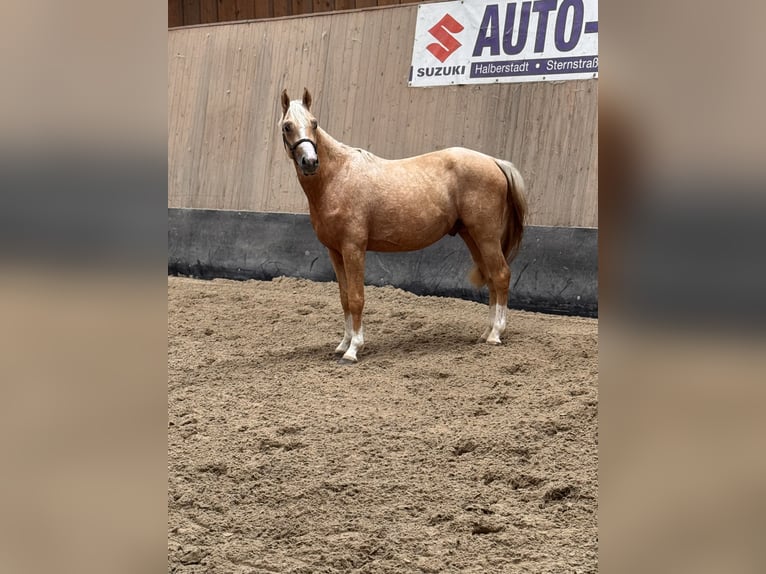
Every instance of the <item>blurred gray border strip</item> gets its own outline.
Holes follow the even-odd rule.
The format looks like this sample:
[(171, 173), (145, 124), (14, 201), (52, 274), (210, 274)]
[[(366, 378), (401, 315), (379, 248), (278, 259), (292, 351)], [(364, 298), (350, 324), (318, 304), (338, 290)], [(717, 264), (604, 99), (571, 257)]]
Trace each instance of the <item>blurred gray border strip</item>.
[[(334, 273), (325, 248), (317, 240), (307, 214), (295, 214), (168, 208), (168, 274), (203, 278), (217, 278), (269, 280), (278, 276), (300, 277), (318, 281), (335, 281)], [(512, 264), (512, 285), (509, 304), (511, 308), (551, 313), (598, 316), (598, 229), (531, 226), (526, 229), (521, 249)], [(472, 264), (469, 252), (460, 238), (448, 236), (422, 251), (403, 253), (368, 252), (366, 263), (366, 284), (381, 286), (390, 285), (421, 295), (447, 296), (482, 302), (488, 299), (487, 289), (475, 289), (466, 278)]]

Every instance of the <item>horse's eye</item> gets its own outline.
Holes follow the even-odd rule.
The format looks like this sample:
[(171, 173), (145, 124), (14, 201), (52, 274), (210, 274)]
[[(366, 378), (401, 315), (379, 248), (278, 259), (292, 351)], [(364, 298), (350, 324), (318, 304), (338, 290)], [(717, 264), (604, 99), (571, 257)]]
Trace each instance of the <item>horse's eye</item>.
[(292, 128), (291, 124), (287, 123), (283, 125), (283, 131), (287, 133), (289, 133), (292, 129)]
[(312, 120), (311, 124), (313, 129), (317, 129), (318, 125), (318, 124), (317, 120)]

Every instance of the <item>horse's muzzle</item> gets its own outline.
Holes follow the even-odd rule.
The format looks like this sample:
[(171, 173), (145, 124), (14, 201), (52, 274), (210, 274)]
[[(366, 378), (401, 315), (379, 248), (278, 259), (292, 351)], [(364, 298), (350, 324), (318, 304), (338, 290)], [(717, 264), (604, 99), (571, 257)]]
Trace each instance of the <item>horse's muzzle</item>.
[(316, 157), (311, 158), (304, 156), (300, 158), (299, 166), (303, 174), (308, 176), (313, 175), (318, 171), (319, 165), (319, 159)]
[(300, 139), (290, 146), (285, 137), (284, 142), (286, 147), (290, 152), (296, 164), (304, 176), (314, 175), (317, 171), (319, 167), (319, 162), (316, 143), (308, 138), (304, 138)]

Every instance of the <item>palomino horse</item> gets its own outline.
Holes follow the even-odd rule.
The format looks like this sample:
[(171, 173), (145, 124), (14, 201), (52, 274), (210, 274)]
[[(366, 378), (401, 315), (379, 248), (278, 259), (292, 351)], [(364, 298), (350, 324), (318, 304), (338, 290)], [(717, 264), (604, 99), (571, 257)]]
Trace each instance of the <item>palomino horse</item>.
[(470, 277), (476, 286), (487, 284), (489, 289), (489, 323), (481, 337), (487, 343), (498, 344), (505, 329), (510, 273), (508, 262), (518, 249), (522, 236), (526, 209), (523, 178), (511, 163), (470, 150), (457, 147), (400, 160), (382, 159), (364, 150), (350, 147), (337, 141), (321, 128), (310, 111), (312, 98), (305, 88), (302, 100), (290, 100), (286, 90), (281, 93), (282, 115), (281, 128), (284, 145), (295, 166), (298, 178), (308, 200), (311, 222), (318, 238), (327, 248), (337, 278), (345, 321), (345, 333), (335, 352), (344, 354), (340, 362), (355, 362), (364, 345), (362, 314), (364, 303), (365, 254), (367, 250), (393, 252), (417, 250), (434, 243), (447, 234), (459, 234), (468, 246), (475, 265)]

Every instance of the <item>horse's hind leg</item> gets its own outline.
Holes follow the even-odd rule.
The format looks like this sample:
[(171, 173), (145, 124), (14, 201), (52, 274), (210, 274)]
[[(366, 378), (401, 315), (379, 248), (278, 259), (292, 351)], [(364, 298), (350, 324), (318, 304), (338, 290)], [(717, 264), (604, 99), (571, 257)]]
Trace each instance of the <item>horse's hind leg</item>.
[(340, 253), (331, 249), (328, 249), (329, 254), (336, 276), (339, 285), (340, 297), (342, 307), (344, 315), (344, 335), (341, 341), (335, 350), (335, 353), (341, 354), (345, 353), (348, 349), (352, 339), (352, 318), (349, 309), (347, 287), (347, 281), (345, 267), (343, 263), (343, 259)]
[(485, 265), (481, 252), (477, 244), (465, 227), (458, 232), (466, 244), (470, 252), (474, 262), (481, 275), (486, 279), (489, 292), (489, 301), (488, 324), (480, 337), (480, 341), (486, 341), (492, 330), (495, 322), (496, 306), (496, 291), (493, 282), (489, 280), (489, 272)]
[(508, 309), (508, 290), (511, 280), (511, 271), (503, 253), (503, 249), (499, 238), (486, 233), (482, 236), (481, 231), (474, 229), (474, 235), (470, 235), (466, 228), (460, 234), (471, 252), (473, 258), (487, 283), (489, 291), (489, 324), (480, 338), (492, 345), (499, 345), (501, 335), (505, 332), (506, 316)]
[[(500, 344), (500, 336), (504, 333), (506, 326), (507, 305), (510, 279), (510, 268), (504, 256), (500, 242), (488, 240), (478, 244), (481, 255), (487, 270), (487, 276), (491, 294), (494, 287), (494, 300), (490, 296), (490, 315), (492, 324), (490, 332), (487, 337), (486, 342), (492, 344)], [(494, 306), (494, 314), (492, 311)]]

